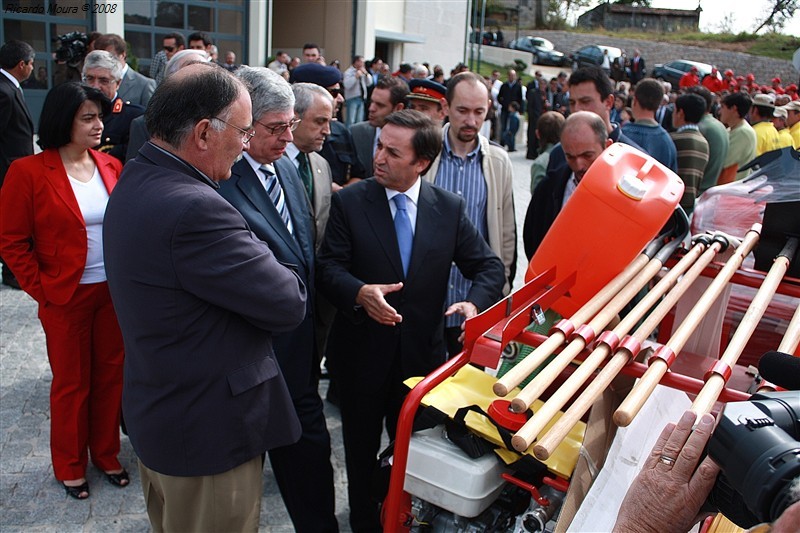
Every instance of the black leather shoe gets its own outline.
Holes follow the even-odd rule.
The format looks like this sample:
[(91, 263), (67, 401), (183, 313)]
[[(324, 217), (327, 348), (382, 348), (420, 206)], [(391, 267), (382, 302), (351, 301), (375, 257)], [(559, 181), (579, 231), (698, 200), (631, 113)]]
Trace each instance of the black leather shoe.
[(2, 280), (2, 284), (6, 285), (12, 288), (17, 290), (21, 290), (21, 287), (18, 282), (16, 278), (14, 277), (3, 276)]

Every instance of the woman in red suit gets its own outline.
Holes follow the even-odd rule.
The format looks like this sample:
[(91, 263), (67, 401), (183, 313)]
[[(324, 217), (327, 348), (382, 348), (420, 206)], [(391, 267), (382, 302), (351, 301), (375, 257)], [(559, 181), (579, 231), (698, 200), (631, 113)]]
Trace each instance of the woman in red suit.
[(56, 86), (46, 95), (39, 126), (39, 142), (43, 153), (16, 160), (10, 167), (0, 194), (0, 254), (17, 275), (21, 287), (39, 303), (39, 315), (46, 337), (48, 357), (53, 375), (50, 398), (51, 418), (51, 453), (55, 477), (63, 484), (68, 495), (78, 499), (89, 498), (86, 470), (89, 454), (94, 465), (103, 471), (112, 484), (122, 487), (130, 482), (117, 457), (120, 447), (119, 426), (123, 360), (123, 341), (108, 290), (103, 263), (102, 226), (106, 203), (121, 171), (121, 164), (117, 159), (91, 149), (100, 143), (103, 128), (102, 115), (110, 111), (110, 104), (98, 90), (73, 82)]

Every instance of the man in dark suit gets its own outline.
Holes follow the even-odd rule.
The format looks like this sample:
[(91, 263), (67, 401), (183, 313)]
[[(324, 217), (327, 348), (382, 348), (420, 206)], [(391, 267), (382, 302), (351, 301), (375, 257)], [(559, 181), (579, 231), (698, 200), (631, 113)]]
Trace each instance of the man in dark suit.
[(404, 109), (409, 89), (407, 83), (397, 77), (387, 77), (380, 79), (372, 93), (371, 100), (368, 110), (368, 120), (354, 124), (350, 129), (357, 156), (368, 177), (373, 175), (373, 158), (376, 148), (381, 127), (385, 124), (387, 118), (391, 113)]
[[(308, 303), (303, 321), (295, 330), (274, 337), (274, 349), (302, 427), (302, 435), (297, 443), (270, 450), (269, 455), (275, 477), (296, 531), (313, 533), (339, 530), (336, 519), (330, 439), (325, 420), (322, 401), (318, 393), (318, 357), (315, 340), (314, 293), (315, 227), (307, 196), (294, 165), (281, 155), (293, 137), (295, 99), (292, 89), (282, 76), (266, 68), (241, 66), (236, 73), (250, 88), (256, 134), (250, 142), (244, 157), (233, 166), (231, 179), (221, 183), (219, 192), (242, 214), (256, 236), (268, 244), (278, 262), (294, 265), (308, 292)], [(309, 502), (313, 502), (315, 512), (308, 512)]]
[(253, 135), (250, 97), (244, 84), (219, 67), (197, 64), (186, 67), (160, 85), (150, 102), (146, 122), (152, 138), (126, 166), (107, 207), (104, 224), (104, 257), (109, 286), (125, 344), (123, 408), (130, 440), (137, 455), (148, 514), (154, 531), (258, 531), (263, 479), (263, 454), (268, 450), (294, 443), (302, 432), (289, 392), (272, 349), (273, 334), (294, 330), (306, 316), (306, 289), (295, 272), (279, 263), (267, 245), (254, 236), (243, 216), (216, 192), (219, 182), (231, 177), (231, 167)]
[(106, 50), (115, 56), (123, 67), (121, 80), (118, 89), (118, 97), (124, 101), (136, 105), (146, 107), (156, 87), (155, 81), (133, 70), (127, 63), (127, 46), (125, 40), (117, 34), (103, 34), (94, 42), (94, 50)]
[(518, 79), (516, 71), (511, 68), (507, 74), (507, 81), (502, 84), (498, 93), (497, 100), (501, 108), (501, 131), (506, 131), (509, 113), (510, 103), (515, 102), (518, 104), (520, 109), (523, 109), (523, 102), (522, 87), (521, 83)]
[[(370, 475), (376, 463), (384, 421), (390, 439), (394, 436), (399, 409), (407, 391), (402, 380), (412, 376), (426, 375), (445, 361), (444, 316), (459, 312), (469, 318), (493, 304), (501, 295), (505, 280), (503, 263), (496, 257), (467, 217), (464, 199), (419, 179), (442, 147), (441, 127), (418, 111), (404, 110), (389, 115), (381, 131), (374, 164), (375, 177), (345, 188), (333, 196), (330, 217), (318, 259), (318, 287), (338, 310), (328, 341), (329, 369), (340, 386), (340, 403), (347, 469), (351, 528), (355, 531), (380, 531), (377, 505), (370, 499)], [(473, 284), (465, 300), (445, 308), (448, 278), (453, 261)]]
[[(0, 47), (0, 188), (10, 165), (16, 159), (33, 154), (33, 122), (24, 99), (20, 83), (28, 79), (33, 71), (35, 52), (30, 45), (22, 41), (10, 40)], [(2, 263), (2, 283), (16, 289), (20, 289), (18, 282), (8, 267)]]
[(539, 154), (539, 146), (538, 139), (536, 135), (536, 128), (544, 106), (544, 100), (539, 78), (534, 78), (527, 86), (526, 98), (527, 104), (528, 122), (526, 159), (535, 159)]

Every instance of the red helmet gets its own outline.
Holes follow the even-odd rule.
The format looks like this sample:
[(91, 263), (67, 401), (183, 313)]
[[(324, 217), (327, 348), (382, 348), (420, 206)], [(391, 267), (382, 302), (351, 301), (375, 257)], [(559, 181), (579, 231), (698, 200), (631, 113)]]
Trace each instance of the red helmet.
[(734, 74), (733, 70), (729, 69), (727, 69), (726, 71), (725, 69), (724, 75), (727, 77), (733, 77)]
[(746, 77), (747, 81), (753, 81), (755, 80), (755, 76), (751, 73), (748, 73)]
[(781, 81), (780, 77), (776, 77), (772, 79), (772, 83), (775, 84), (775, 83), (780, 84), (781, 82)]

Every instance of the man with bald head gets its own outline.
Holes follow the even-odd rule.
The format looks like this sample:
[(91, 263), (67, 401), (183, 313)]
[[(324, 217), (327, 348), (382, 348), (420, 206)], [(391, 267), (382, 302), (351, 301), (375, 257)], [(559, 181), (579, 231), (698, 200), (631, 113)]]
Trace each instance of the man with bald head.
[(153, 531), (258, 531), (262, 490), (263, 453), (293, 443), (300, 437), (301, 427), (272, 347), (272, 335), (297, 328), (306, 314), (306, 289), (295, 272), (279, 263), (268, 246), (254, 235), (242, 215), (216, 192), (220, 182), (230, 178), (232, 166), (253, 136), (251, 100), (244, 84), (219, 67), (199, 64), (187, 66), (157, 87), (145, 115), (151, 139), (126, 166), (107, 208), (104, 224), (104, 255), (108, 282), (125, 345), (123, 410), (131, 443), (139, 459), (141, 482)]
[[(186, 49), (175, 53), (162, 69), (165, 77), (169, 77), (185, 66), (196, 63), (206, 63), (210, 62), (210, 57), (204, 50)], [(125, 162), (135, 158), (139, 150), (147, 141), (150, 137), (145, 124), (145, 116), (141, 115), (131, 120), (130, 127), (129, 137), (125, 154)]]
[(597, 114), (586, 111), (579, 111), (571, 114), (565, 122), (561, 134), (561, 145), (567, 164), (559, 174), (550, 173), (537, 185), (528, 208), (523, 229), (523, 240), (527, 257), (531, 259), (562, 208), (566, 204), (591, 165), (607, 147), (614, 143), (608, 136), (605, 122)]

